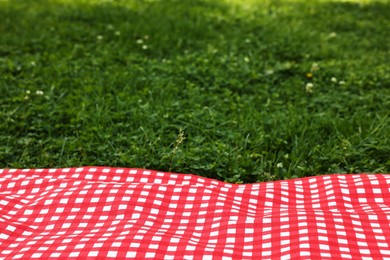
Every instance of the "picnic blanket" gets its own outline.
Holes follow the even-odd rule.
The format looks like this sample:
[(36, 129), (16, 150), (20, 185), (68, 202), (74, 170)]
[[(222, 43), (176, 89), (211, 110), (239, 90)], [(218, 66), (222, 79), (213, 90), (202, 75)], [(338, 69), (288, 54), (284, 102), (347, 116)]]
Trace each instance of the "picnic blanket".
[(0, 169), (0, 259), (44, 259), (51, 258), (74, 259), (102, 259), (106, 258), (129, 259), (339, 259), (377, 259), (390, 258), (390, 175), (379, 174), (329, 175), (279, 181), (249, 184), (231, 184), (188, 174), (178, 174), (139, 169), (99, 167), (58, 169)]

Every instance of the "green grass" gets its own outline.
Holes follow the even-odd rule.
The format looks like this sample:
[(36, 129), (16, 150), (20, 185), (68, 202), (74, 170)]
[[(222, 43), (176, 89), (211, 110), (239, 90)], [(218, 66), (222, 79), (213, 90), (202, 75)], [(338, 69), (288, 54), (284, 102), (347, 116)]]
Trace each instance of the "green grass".
[(173, 1), (167, 0), (98, 1), (54, 0), (1, 0), (0, 8), (0, 168), (67, 167), (85, 165), (98, 165), (145, 168), (190, 173), (232, 182), (253, 182), (300, 177), (331, 173), (390, 172), (390, 17), (390, 3), (386, 1), (316, 1), (280, 0), (276, 1), (192, 0)]

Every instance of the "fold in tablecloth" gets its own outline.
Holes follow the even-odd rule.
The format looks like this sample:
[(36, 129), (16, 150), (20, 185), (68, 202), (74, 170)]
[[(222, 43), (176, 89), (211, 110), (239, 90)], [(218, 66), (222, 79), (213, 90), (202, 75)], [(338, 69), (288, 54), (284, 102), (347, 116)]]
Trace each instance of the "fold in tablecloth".
[(289, 259), (355, 259), (368, 258), (377, 259), (390, 258), (390, 176), (381, 174), (329, 175), (282, 181), (237, 185), (186, 174), (177, 174), (138, 169), (99, 167), (60, 169), (0, 169), (0, 259), (72, 258), (89, 259), (97, 258), (138, 259)]

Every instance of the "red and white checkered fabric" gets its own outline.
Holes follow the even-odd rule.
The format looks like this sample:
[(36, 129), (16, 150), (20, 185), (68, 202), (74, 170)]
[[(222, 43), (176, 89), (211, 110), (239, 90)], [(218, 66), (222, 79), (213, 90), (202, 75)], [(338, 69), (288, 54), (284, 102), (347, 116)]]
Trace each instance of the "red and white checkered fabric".
[(329, 175), (281, 181), (240, 185), (231, 184), (187, 174), (176, 174), (137, 169), (92, 167), (83, 168), (49, 169), (0, 170), (0, 259), (72, 258), (89, 259), (95, 258), (176, 259), (375, 259), (390, 258), (390, 175)]

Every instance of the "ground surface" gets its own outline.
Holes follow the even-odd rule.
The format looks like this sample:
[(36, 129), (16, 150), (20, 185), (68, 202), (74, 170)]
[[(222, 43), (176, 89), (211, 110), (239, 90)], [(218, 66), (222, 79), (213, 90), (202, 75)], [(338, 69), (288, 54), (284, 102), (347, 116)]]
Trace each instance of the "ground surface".
[(329, 173), (356, 172), (390, 172), (390, 33), (390, 3), (385, 1), (238, 1), (230, 0), (140, 1), (78, 1), (64, 0), (4, 1), (0, 2), (0, 168), (66, 167), (84, 165), (98, 165), (149, 168), (158, 170), (191, 173), (232, 182), (250, 182), (299, 177)]

